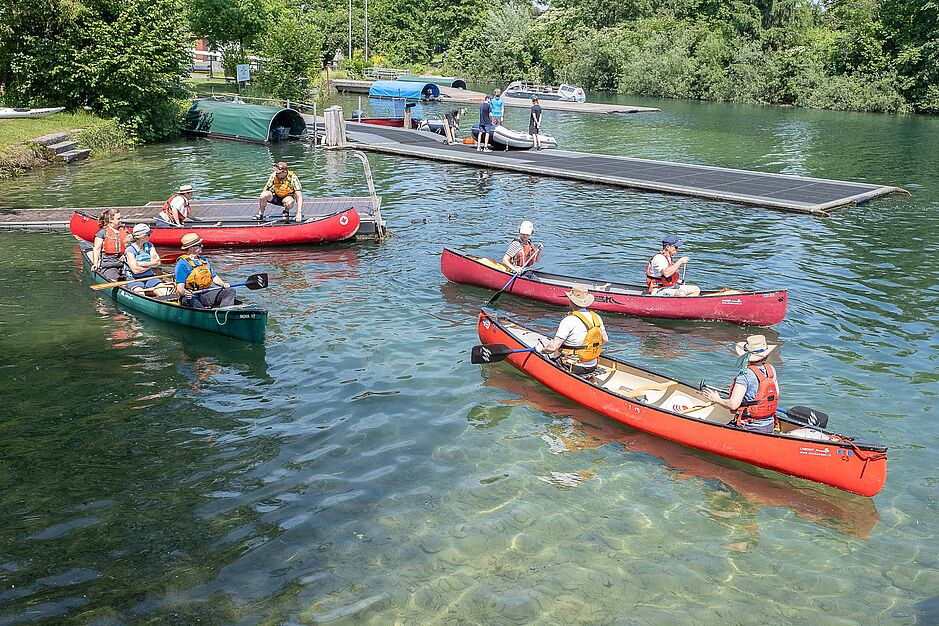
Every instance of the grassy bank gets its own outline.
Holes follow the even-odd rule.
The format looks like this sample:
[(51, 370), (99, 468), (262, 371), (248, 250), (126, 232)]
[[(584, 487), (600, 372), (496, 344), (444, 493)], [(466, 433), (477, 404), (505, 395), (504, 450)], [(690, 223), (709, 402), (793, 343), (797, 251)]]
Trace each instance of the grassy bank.
[(42, 118), (13, 119), (0, 121), (0, 179), (11, 178), (36, 167), (51, 165), (59, 163), (50, 150), (31, 141), (44, 135), (57, 132), (74, 131), (70, 136), (71, 140), (76, 141), (81, 148), (90, 148), (92, 157), (103, 156), (123, 149), (132, 142), (116, 121), (101, 118), (84, 112), (80, 113), (61, 113)]

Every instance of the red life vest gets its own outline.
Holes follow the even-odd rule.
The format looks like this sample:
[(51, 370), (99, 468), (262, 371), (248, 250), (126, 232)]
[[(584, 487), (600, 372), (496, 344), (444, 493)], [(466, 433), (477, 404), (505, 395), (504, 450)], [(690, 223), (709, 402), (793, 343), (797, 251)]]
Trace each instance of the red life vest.
[(104, 226), (105, 234), (102, 250), (103, 254), (115, 255), (119, 255), (123, 254), (126, 248), (126, 243), (128, 236), (128, 232), (126, 228), (122, 227), (116, 230), (108, 226)]
[(666, 251), (661, 251), (653, 255), (648, 262), (646, 270), (647, 288), (650, 292), (657, 289), (674, 286), (679, 282), (680, 276), (678, 271), (674, 272), (671, 276), (667, 277), (663, 275), (659, 277), (655, 277), (651, 275), (653, 268), (652, 262), (655, 257), (660, 254), (666, 258), (668, 267), (672, 265), (672, 256)]
[(528, 267), (537, 259), (538, 253), (538, 249), (530, 240), (526, 243), (522, 243), (520, 239), (515, 239), (523, 248), (515, 255), (511, 259), (511, 263), (517, 267)]
[[(760, 367), (755, 365), (749, 365), (748, 369), (757, 377), (758, 387), (754, 400), (742, 402), (736, 413), (737, 423), (761, 420), (771, 416), (775, 417), (778, 406), (779, 396), (775, 370), (770, 364), (764, 364), (765, 375)], [(730, 391), (733, 392), (733, 384)]]
[(174, 193), (163, 204), (161, 211), (161, 218), (168, 222), (172, 223), (174, 222), (171, 204), (176, 197), (182, 197), (185, 206), (180, 214), (181, 223), (187, 220), (189, 211), (188, 212), (189, 203), (187, 199), (180, 194)]

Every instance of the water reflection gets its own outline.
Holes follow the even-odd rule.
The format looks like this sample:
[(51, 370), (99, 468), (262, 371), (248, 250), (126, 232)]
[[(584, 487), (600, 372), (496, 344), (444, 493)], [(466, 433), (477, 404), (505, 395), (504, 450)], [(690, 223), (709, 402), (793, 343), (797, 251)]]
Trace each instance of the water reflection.
[[(752, 525), (754, 541), (758, 536), (758, 514), (763, 507), (786, 507), (799, 517), (862, 539), (868, 539), (880, 518), (872, 499), (856, 496), (771, 472), (767, 476), (756, 474), (762, 470), (701, 452), (618, 424), (567, 400), (503, 365), (480, 367), (485, 386), (498, 388), (520, 397), (499, 402), (506, 408), (518, 405), (530, 406), (559, 419), (547, 427), (543, 438), (554, 453), (593, 449), (609, 443), (622, 444), (624, 451), (644, 453), (663, 461), (674, 480), (693, 478), (705, 481), (706, 495), (712, 510), (705, 512), (717, 521), (731, 521), (736, 525)], [(554, 477), (566, 486), (581, 482), (593, 476), (594, 471), (585, 469), (576, 476)], [(496, 423), (507, 417), (507, 412), (496, 412)], [(738, 545), (730, 545), (730, 549), (743, 549)]]

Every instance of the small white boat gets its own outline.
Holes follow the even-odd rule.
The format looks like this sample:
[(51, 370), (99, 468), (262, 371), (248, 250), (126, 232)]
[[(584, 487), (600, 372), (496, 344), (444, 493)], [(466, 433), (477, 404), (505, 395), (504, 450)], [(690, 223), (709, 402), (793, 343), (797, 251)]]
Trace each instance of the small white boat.
[[(492, 135), (492, 142), (499, 143), (517, 149), (530, 149), (534, 147), (534, 137), (530, 134), (511, 130), (501, 125), (497, 125)], [(538, 136), (540, 147), (544, 149), (551, 148), (557, 148), (557, 140), (552, 136), (540, 134)]]
[(584, 90), (573, 85), (563, 84), (557, 87), (532, 83), (525, 81), (514, 81), (506, 87), (504, 94), (508, 97), (525, 98), (530, 98), (536, 95), (542, 100), (555, 100), (573, 102), (586, 102), (586, 96)]
[(63, 111), (65, 107), (51, 107), (49, 108), (38, 108), (34, 109), (22, 108), (0, 108), (0, 119), (24, 118), (37, 117), (45, 117)]

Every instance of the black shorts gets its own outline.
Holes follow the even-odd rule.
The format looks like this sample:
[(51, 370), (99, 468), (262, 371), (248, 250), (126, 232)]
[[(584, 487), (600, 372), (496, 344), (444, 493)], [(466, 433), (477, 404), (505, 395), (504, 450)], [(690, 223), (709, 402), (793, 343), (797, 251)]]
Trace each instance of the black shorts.
[(270, 203), (279, 206), (284, 206), (283, 198), (278, 197), (277, 195), (272, 192), (272, 199), (268, 202)]

